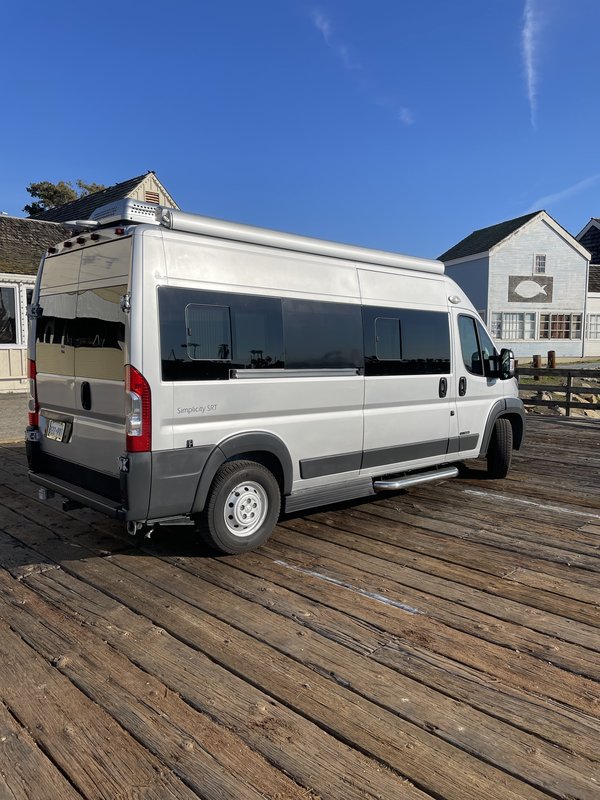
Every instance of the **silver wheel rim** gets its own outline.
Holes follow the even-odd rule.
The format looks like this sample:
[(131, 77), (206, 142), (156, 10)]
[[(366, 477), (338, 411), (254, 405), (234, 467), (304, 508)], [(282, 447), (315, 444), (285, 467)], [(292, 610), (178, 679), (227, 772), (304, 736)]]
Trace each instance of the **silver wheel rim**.
[(226, 500), (224, 510), (224, 521), (228, 531), (236, 537), (243, 538), (250, 536), (258, 530), (263, 523), (268, 513), (268, 498), (265, 490), (260, 484), (251, 481), (238, 484), (229, 494)]

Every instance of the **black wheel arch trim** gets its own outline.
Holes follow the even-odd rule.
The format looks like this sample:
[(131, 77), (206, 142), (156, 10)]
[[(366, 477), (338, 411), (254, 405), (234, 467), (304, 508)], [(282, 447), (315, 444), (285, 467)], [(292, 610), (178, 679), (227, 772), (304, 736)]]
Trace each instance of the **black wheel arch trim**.
[(201, 473), (192, 508), (192, 515), (198, 514), (203, 511), (211, 484), (217, 471), (222, 464), (239, 456), (243, 456), (250, 453), (266, 452), (274, 456), (280, 464), (283, 481), (282, 490), (283, 497), (291, 493), (293, 480), (293, 470), (292, 459), (286, 446), (281, 439), (271, 433), (257, 431), (233, 435), (216, 446), (210, 454)]
[(499, 399), (490, 409), (483, 436), (479, 456), (481, 458), (486, 457), (489, 444), (494, 426), (498, 418), (502, 417), (506, 417), (510, 420), (513, 431), (513, 450), (519, 450), (523, 443), (525, 431), (525, 413), (523, 403), (519, 398), (513, 397)]

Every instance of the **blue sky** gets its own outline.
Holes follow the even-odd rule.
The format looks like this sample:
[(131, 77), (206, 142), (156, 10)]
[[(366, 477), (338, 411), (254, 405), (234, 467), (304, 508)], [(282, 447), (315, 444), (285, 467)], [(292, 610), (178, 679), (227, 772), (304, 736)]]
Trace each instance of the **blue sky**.
[(543, 207), (573, 234), (600, 212), (600, 164), (596, 160), (600, 113), (597, 55), (600, 5), (596, 0), (256, 0), (140, 2), (112, 5), (33, 1), (2, 4), (2, 124), (0, 128), (0, 210), (18, 216), (30, 198), (24, 188), (33, 181), (83, 180), (109, 185), (153, 169), (183, 209), (216, 217), (434, 258), (473, 230)]

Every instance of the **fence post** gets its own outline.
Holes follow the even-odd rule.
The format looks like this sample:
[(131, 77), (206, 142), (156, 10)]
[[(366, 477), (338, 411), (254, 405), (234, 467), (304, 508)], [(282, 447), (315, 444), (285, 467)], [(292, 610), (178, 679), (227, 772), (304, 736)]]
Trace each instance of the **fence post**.
[(571, 399), (572, 379), (572, 375), (570, 370), (567, 375), (566, 398), (566, 417), (570, 417), (571, 407)]
[(556, 352), (552, 350), (548, 351), (547, 358), (547, 365), (549, 369), (555, 369), (556, 367)]
[[(541, 355), (533, 355), (533, 368), (536, 369), (540, 369), (542, 366), (542, 359)], [(538, 381), (540, 380), (539, 375), (535, 375), (534, 377), (534, 381)]]

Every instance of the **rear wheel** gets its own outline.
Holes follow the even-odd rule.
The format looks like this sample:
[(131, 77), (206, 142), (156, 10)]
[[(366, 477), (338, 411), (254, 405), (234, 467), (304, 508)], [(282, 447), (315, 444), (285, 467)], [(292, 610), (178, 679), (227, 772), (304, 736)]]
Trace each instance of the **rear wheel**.
[(279, 515), (281, 500), (279, 486), (273, 474), (261, 464), (250, 461), (233, 461), (225, 464), (219, 469), (212, 484), (204, 511), (201, 518), (201, 534), (210, 546), (221, 552), (233, 554), (252, 550), (266, 541), (273, 531)]
[(496, 420), (488, 448), (487, 455), (487, 469), (489, 477), (497, 479), (506, 477), (510, 468), (513, 445), (513, 439), (512, 426), (509, 420), (505, 418), (501, 418)]

